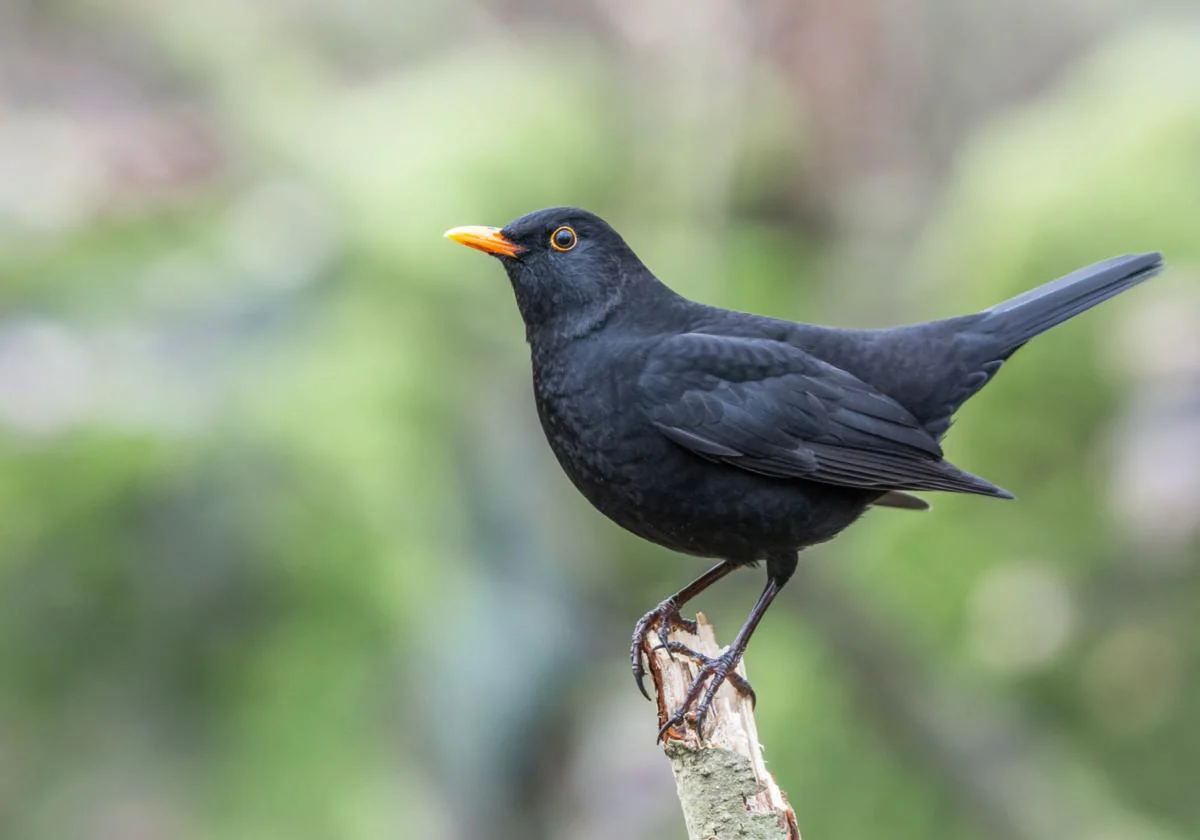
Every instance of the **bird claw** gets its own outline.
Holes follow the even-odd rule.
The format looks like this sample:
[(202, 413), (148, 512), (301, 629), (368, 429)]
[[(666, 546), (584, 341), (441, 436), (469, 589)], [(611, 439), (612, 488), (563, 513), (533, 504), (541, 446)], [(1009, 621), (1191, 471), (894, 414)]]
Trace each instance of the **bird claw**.
[[(690, 722), (698, 734), (702, 735), (704, 723), (716, 694), (722, 684), (727, 681), (736, 691), (750, 699), (752, 705), (756, 705), (756, 695), (749, 681), (734, 671), (741, 656), (730, 648), (717, 657), (708, 657), (678, 642), (671, 641), (665, 646), (670, 652), (684, 654), (698, 663), (699, 669), (679, 709), (660, 727), (657, 740), (662, 741), (671, 730)], [(688, 711), (694, 706), (694, 712), (689, 716)]]
[[(643, 663), (643, 652), (648, 654), (659, 647), (670, 649), (670, 645), (677, 644), (669, 641), (669, 631), (678, 628), (694, 634), (697, 629), (696, 621), (681, 617), (679, 610), (679, 605), (673, 596), (661, 602), (653, 609), (647, 613), (636, 623), (633, 633), (630, 655), (633, 675), (639, 690), (647, 700), (652, 699), (644, 686), (644, 680), (646, 669)], [(659, 643), (655, 648), (649, 647), (649, 638), (652, 632), (657, 635)]]
[[(714, 693), (722, 681), (726, 681), (741, 695), (749, 698), (752, 706), (756, 706), (757, 700), (756, 693), (749, 681), (734, 670), (741, 658), (734, 658), (731, 651), (727, 651), (719, 656), (714, 658), (701, 653), (677, 641), (670, 641), (665, 646), (670, 652), (682, 654), (690, 658), (700, 666), (700, 675), (704, 673), (705, 669), (710, 669), (710, 673), (720, 673), (720, 678), (712, 689)], [(726, 666), (719, 665), (719, 661), (728, 658), (729, 662)]]

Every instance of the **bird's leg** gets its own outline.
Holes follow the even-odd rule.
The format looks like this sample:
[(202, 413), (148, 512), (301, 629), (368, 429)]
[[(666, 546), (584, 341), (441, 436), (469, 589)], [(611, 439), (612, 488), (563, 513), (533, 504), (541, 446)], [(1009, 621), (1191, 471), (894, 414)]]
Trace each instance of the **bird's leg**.
[(642, 661), (642, 653), (647, 644), (651, 632), (656, 632), (661, 646), (667, 647), (669, 630), (679, 626), (694, 633), (696, 623), (681, 618), (679, 610), (686, 603), (737, 568), (737, 564), (723, 561), (677, 592), (661, 602), (638, 621), (634, 629), (630, 654), (633, 675), (640, 691), (649, 700), (649, 695), (644, 686), (645, 667)]
[(796, 558), (794, 554), (789, 557), (768, 557), (768, 581), (758, 600), (731, 645), (720, 655), (714, 658), (700, 655), (682, 645), (672, 648), (693, 656), (701, 666), (680, 707), (661, 727), (658, 734), (659, 741), (673, 728), (684, 724), (690, 707), (695, 706), (694, 723), (697, 733), (703, 735), (703, 725), (717, 690), (727, 680), (740, 691), (754, 699), (754, 693), (748, 682), (733, 671), (741, 659), (752, 635), (771, 603), (790, 577), (796, 566)]

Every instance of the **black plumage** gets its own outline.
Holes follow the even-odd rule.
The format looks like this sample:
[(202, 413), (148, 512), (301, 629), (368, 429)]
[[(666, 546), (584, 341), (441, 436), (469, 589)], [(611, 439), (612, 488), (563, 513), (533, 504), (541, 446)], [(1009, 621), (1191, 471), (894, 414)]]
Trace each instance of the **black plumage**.
[(768, 584), (737, 638), (721, 658), (701, 659), (701, 672), (685, 704), (663, 729), (682, 723), (688, 707), (695, 704), (698, 728), (718, 685), (731, 674), (762, 614), (795, 569), (798, 550), (832, 538), (873, 505), (907, 508), (926, 507), (905, 491), (951, 491), (1011, 499), (1010, 493), (947, 462), (939, 445), (956, 410), (991, 379), (1003, 362), (1032, 337), (1155, 275), (1163, 266), (1159, 253), (1123, 256), (1094, 264), (977, 314), (880, 330), (853, 330), (808, 325), (715, 308), (685, 299), (660, 282), (613, 229), (597, 216), (575, 208), (552, 208), (525, 216), (502, 228), (457, 228), (447, 236), (501, 258), (512, 285), (531, 346), (535, 402), (548, 441), (568, 477), (601, 512), (635, 534), (676, 551), (721, 559), (717, 566), (644, 616), (635, 631), (631, 660), (640, 687), (644, 673), (640, 655), (649, 633), (665, 640), (682, 604), (737, 567), (766, 560)]

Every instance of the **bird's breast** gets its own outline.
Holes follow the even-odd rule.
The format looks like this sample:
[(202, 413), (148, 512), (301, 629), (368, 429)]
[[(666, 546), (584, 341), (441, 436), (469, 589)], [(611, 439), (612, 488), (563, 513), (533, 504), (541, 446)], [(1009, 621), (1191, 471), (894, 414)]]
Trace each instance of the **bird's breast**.
[(630, 481), (629, 471), (646, 457), (646, 444), (637, 431), (645, 421), (632, 395), (613, 370), (600, 367), (573, 370), (558, 376), (534, 368), (534, 389), (538, 415), (549, 444), (570, 478), (578, 485), (621, 484)]
[(638, 402), (636, 378), (641, 365), (636, 352), (601, 352), (584, 344), (544, 359), (534, 355), (533, 378), (536, 407), (547, 441), (569, 478), (593, 504), (615, 519), (616, 509), (641, 504), (646, 472), (670, 444), (655, 433)]

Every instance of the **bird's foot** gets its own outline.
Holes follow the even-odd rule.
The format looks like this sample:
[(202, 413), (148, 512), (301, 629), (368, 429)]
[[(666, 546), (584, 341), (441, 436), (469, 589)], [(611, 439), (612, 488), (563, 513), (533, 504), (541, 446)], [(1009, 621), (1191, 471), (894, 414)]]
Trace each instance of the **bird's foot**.
[[(690, 721), (698, 734), (702, 736), (704, 723), (715, 695), (723, 683), (727, 681), (739, 693), (749, 698), (753, 706), (756, 702), (756, 695), (748, 680), (734, 670), (741, 658), (741, 652), (730, 648), (717, 657), (706, 656), (678, 642), (670, 641), (665, 646), (671, 653), (681, 653), (693, 659), (700, 667), (680, 707), (660, 728), (658, 735), (660, 741), (674, 728), (683, 726)], [(687, 714), (694, 705), (694, 714)]]
[[(649, 656), (656, 647), (670, 648), (669, 631), (678, 628), (694, 634), (697, 628), (696, 621), (681, 617), (678, 603), (674, 597), (669, 597), (660, 603), (637, 622), (634, 628), (630, 655), (633, 675), (641, 693), (649, 700), (650, 696), (644, 686), (644, 680), (646, 669), (643, 663), (643, 653)], [(659, 644), (652, 648), (649, 643), (651, 633), (657, 634)]]

